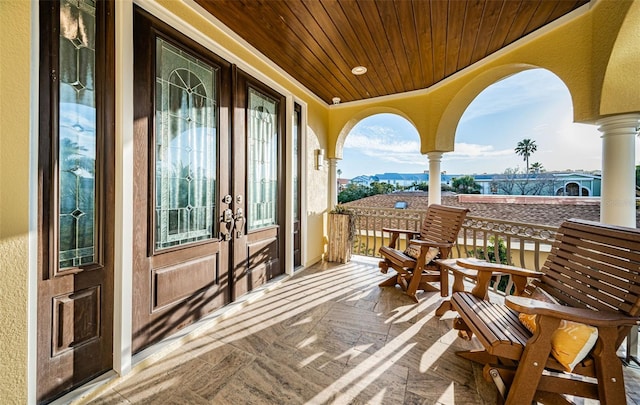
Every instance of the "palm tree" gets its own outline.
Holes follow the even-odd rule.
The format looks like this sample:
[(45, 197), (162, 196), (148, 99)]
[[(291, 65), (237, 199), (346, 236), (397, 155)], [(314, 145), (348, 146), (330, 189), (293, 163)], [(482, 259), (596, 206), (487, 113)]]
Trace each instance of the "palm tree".
[(529, 171), (529, 156), (537, 150), (537, 146), (533, 140), (529, 139), (524, 139), (518, 143), (515, 149), (516, 154), (522, 156), (526, 163), (526, 173), (530, 172)]
[(543, 165), (539, 162), (535, 162), (531, 164), (530, 168), (530, 172), (533, 173), (539, 173), (544, 171), (544, 169)]

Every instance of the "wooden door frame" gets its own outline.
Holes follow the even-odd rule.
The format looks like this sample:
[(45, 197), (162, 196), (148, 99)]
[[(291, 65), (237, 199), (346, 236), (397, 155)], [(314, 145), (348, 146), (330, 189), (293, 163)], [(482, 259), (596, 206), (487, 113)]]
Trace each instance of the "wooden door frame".
[[(295, 223), (295, 217), (291, 219), (293, 230), (293, 237), (291, 242), (293, 254), (292, 264), (293, 270), (302, 266), (302, 229), (302, 178), (302, 156), (304, 151), (302, 148), (302, 106), (298, 103), (294, 103), (293, 108), (292, 115), (297, 118), (296, 125), (292, 125), (291, 136), (291, 147), (297, 150), (297, 155), (291, 164), (292, 170), (295, 165), (295, 171), (298, 177), (296, 182), (294, 182), (293, 187), (298, 199), (298, 204), (293, 215), (298, 215), (298, 227), (296, 236)], [(296, 255), (296, 239), (299, 244), (299, 248)], [(295, 135), (293, 132), (297, 125), (297, 132)]]

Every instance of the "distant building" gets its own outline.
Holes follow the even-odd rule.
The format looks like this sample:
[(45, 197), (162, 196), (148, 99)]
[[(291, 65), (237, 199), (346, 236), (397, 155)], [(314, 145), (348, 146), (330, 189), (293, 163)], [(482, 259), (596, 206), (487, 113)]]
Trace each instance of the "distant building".
[[(454, 179), (465, 176), (471, 176), (480, 187), (480, 194), (515, 195), (542, 195), (599, 197), (601, 193), (601, 175), (582, 172), (565, 171), (567, 172), (547, 172), (524, 174), (507, 174), (503, 173), (497, 174), (441, 174), (441, 183), (451, 187)], [(368, 186), (373, 182), (387, 183), (399, 187), (408, 188), (416, 184), (429, 183), (429, 173), (386, 173), (370, 176), (362, 175), (351, 179), (350, 183)]]
[(347, 185), (350, 181), (349, 179), (342, 178), (338, 178), (337, 180), (338, 192), (339, 192), (345, 189)]
[(378, 181), (377, 177), (373, 176), (361, 175), (350, 180), (350, 183), (358, 185), (369, 186), (372, 182), (377, 181)]
[(429, 179), (429, 173), (418, 173), (414, 174), (400, 173), (385, 173), (383, 174), (376, 174), (375, 176), (379, 182), (391, 184), (397, 187), (402, 187), (406, 188), (416, 184), (424, 183), (428, 183)]

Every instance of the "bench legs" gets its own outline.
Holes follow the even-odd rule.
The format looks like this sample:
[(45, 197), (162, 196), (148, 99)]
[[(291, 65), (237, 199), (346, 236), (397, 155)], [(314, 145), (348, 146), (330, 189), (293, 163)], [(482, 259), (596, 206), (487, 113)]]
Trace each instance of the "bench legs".
[(598, 327), (599, 341), (593, 352), (593, 356), (596, 367), (596, 371), (598, 382), (598, 386), (599, 396), (601, 404), (611, 404), (626, 403), (626, 398), (624, 380), (621, 361), (616, 354), (616, 340), (618, 336), (618, 330), (614, 327)]

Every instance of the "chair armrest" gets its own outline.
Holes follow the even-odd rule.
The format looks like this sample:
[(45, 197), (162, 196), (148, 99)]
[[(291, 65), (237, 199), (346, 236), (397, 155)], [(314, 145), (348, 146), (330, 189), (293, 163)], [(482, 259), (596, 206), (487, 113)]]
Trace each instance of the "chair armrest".
[(513, 266), (495, 263), (492, 263), (477, 259), (468, 259), (457, 259), (456, 263), (458, 266), (477, 271), (476, 285), (471, 291), (473, 295), (479, 298), (486, 298), (488, 295), (489, 285), (494, 273), (497, 275), (510, 275), (515, 287), (515, 295), (521, 295), (526, 287), (528, 278), (540, 278), (544, 273)]
[(640, 323), (640, 318), (627, 316), (616, 312), (598, 311), (582, 308), (577, 308), (548, 303), (525, 297), (509, 296), (505, 298), (506, 306), (518, 312), (529, 314), (548, 316), (555, 318), (577, 322), (594, 326), (613, 326), (634, 325)]
[(415, 244), (422, 246), (441, 248), (450, 248), (454, 246), (454, 243), (441, 242), (437, 242), (429, 240), (423, 239), (412, 239), (411, 238), (410, 243)]
[(409, 237), (413, 238), (413, 235), (418, 235), (421, 233), (418, 231), (406, 230), (402, 229), (386, 228), (382, 228), (382, 231), (390, 233), (391, 235), (389, 239), (389, 247), (395, 249), (399, 238), (400, 234), (407, 234), (409, 239)]
[(413, 230), (399, 229), (391, 228), (387, 228), (383, 227), (382, 230), (384, 232), (392, 233), (411, 234), (420, 234), (420, 231)]
[(498, 272), (516, 276), (540, 278), (544, 273), (519, 267), (496, 263), (488, 262), (476, 259), (457, 259), (456, 264), (460, 266), (481, 272)]

